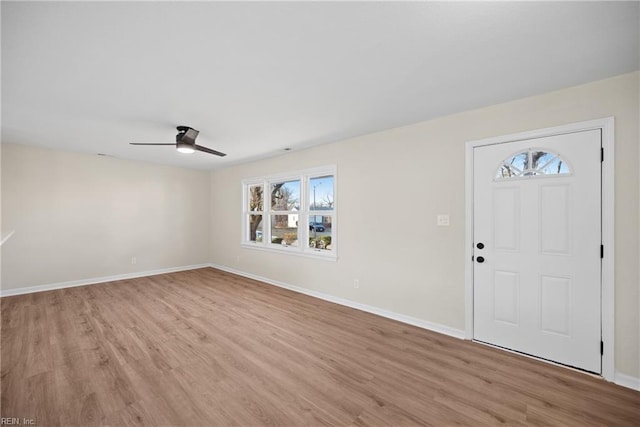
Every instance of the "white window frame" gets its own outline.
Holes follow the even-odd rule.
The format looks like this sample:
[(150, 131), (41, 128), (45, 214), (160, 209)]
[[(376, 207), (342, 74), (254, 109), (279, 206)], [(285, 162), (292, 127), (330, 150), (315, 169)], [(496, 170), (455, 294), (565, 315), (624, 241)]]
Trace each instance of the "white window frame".
[[(337, 169), (335, 165), (314, 168), (285, 173), (242, 179), (242, 208), (241, 231), (241, 246), (246, 248), (272, 252), (282, 253), (332, 261), (337, 261), (338, 240), (337, 235)], [(271, 227), (272, 215), (277, 214), (272, 210), (270, 197), (272, 184), (276, 183), (300, 180), (300, 209), (294, 213), (298, 215), (298, 246), (272, 244)], [(328, 175), (333, 176), (333, 209), (326, 211), (310, 210), (310, 192), (309, 183), (311, 179)], [(250, 241), (248, 218), (253, 213), (249, 209), (249, 188), (255, 185), (263, 185), (263, 193), (262, 230), (262, 242)], [(331, 216), (331, 250), (313, 248), (309, 247), (310, 234), (308, 225), (310, 216), (316, 215)], [(292, 212), (277, 211), (278, 214), (284, 214)]]

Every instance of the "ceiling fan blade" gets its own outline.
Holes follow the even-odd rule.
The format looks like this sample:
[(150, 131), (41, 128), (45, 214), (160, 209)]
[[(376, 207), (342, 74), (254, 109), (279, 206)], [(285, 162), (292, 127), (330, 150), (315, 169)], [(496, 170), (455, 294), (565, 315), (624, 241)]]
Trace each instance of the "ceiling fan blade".
[(140, 143), (130, 142), (130, 145), (167, 145), (174, 146), (177, 144), (173, 143)]
[(196, 150), (204, 152), (222, 157), (226, 156), (226, 154), (218, 151), (214, 150), (195, 144), (195, 148)]

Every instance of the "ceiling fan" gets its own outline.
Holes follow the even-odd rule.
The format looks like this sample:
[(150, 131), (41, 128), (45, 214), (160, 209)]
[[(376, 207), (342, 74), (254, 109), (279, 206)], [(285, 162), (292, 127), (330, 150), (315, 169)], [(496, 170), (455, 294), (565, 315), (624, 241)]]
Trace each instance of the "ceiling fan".
[(187, 126), (177, 126), (178, 133), (176, 136), (176, 143), (139, 143), (131, 142), (130, 145), (175, 145), (178, 152), (185, 153), (192, 153), (196, 151), (200, 151), (223, 157), (227, 154), (196, 144), (195, 140), (199, 133), (199, 131)]

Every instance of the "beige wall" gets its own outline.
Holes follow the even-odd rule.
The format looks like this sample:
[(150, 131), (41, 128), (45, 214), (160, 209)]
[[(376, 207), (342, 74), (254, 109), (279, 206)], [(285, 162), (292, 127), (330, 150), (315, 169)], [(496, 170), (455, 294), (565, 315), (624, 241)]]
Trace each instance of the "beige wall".
[[(8, 233), (8, 230), (5, 230), (2, 226), (2, 203), (1, 190), (2, 178), (1, 169), (0, 170), (0, 241), (4, 239), (5, 233)], [(0, 290), (1, 288), (2, 266), (2, 246), (0, 243)], [(2, 160), (1, 154), (2, 152), (2, 144), (0, 144), (0, 168), (1, 168)], [(0, 112), (0, 116), (1, 118), (1, 114)]]
[[(616, 370), (638, 378), (640, 372), (639, 337), (639, 195), (638, 72), (568, 89), (441, 118), (213, 172), (211, 178), (212, 227), (211, 258), (213, 263), (245, 272), (457, 329), (464, 330), (464, 148), (467, 141), (612, 116), (616, 119), (616, 264)], [(241, 179), (255, 176), (319, 166), (329, 164), (338, 165), (337, 193), (339, 240), (338, 262), (331, 262), (241, 248)], [(440, 213), (450, 213), (451, 227), (436, 227), (436, 216)], [(353, 278), (360, 278), (360, 288), (353, 289)]]
[[(205, 263), (209, 261), (210, 210), (208, 172), (160, 166), (108, 157), (74, 153), (2, 143), (2, 231), (15, 230), (15, 235), (2, 247), (2, 291), (33, 286)], [(132, 266), (131, 257), (136, 257), (137, 263)]]

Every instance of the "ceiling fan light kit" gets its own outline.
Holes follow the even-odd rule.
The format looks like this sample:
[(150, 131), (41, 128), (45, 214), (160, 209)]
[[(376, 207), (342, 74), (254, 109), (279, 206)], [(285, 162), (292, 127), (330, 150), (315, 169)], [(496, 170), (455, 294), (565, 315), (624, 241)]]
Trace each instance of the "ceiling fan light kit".
[[(178, 133), (176, 136), (176, 141), (175, 146), (178, 152), (188, 154), (194, 153), (195, 151), (199, 151), (223, 157), (227, 154), (204, 147), (196, 144), (195, 141), (199, 133), (199, 131), (187, 126), (177, 126)], [(131, 145), (175, 145), (172, 143), (136, 143), (132, 142)]]
[(190, 154), (195, 152), (195, 148), (191, 145), (187, 143), (183, 142), (178, 142), (177, 141), (176, 146), (177, 151), (181, 153)]

